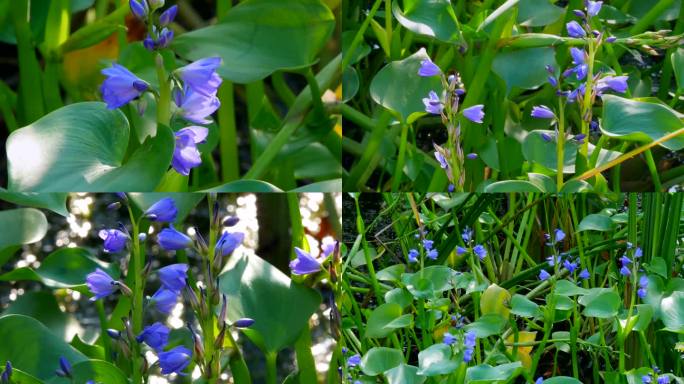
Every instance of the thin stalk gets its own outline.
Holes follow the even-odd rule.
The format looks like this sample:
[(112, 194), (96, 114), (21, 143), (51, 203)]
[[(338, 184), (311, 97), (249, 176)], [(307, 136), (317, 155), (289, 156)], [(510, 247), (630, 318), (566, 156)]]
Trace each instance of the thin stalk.
[(562, 97), (559, 97), (559, 113), (558, 124), (557, 151), (557, 191), (560, 191), (563, 185), (564, 179), (564, 155), (565, 133), (564, 101)]
[(277, 376), (277, 353), (271, 352), (266, 354), (266, 384), (276, 384)]
[(106, 314), (104, 307), (103, 300), (96, 300), (96, 307), (98, 314), (100, 326), (101, 342), (104, 350), (105, 360), (110, 362), (112, 358), (110, 340), (107, 333), (108, 326), (108, 322)]
[(405, 161), (407, 136), (409, 125), (403, 122), (401, 130), (401, 135), (399, 153), (392, 181), (392, 192), (398, 192), (403, 174), (403, 169)]
[[(132, 308), (132, 328), (134, 335), (138, 335), (142, 331), (143, 315), (143, 300), (144, 290), (143, 271), (144, 255), (142, 255), (138, 234), (139, 222), (135, 220), (130, 203), (126, 203), (132, 227), (132, 231), (131, 238), (132, 246), (133, 270), (129, 272), (133, 274), (133, 289)], [(142, 374), (143, 362), (139, 343), (132, 343), (133, 351), (133, 384), (139, 384), (143, 382)]]
[(14, 26), (17, 43), (20, 83), (19, 92), (19, 99), (23, 106), (23, 123), (29, 124), (37, 120), (44, 115), (42, 76), (43, 76), (38, 60), (35, 54), (35, 49), (32, 43), (32, 35), (28, 20), (28, 0), (17, 0), (10, 2), (11, 16)]
[(156, 62), (156, 70), (159, 83), (159, 97), (157, 101), (157, 120), (158, 124), (170, 126), (171, 91), (168, 76), (164, 67), (164, 60), (160, 53), (157, 53)]
[(655, 191), (660, 192), (663, 190), (662, 186), (656, 165), (650, 150), (646, 150), (644, 153), (647, 166), (651, 175), (654, 185)]
[(590, 37), (588, 40), (588, 54), (587, 65), (588, 63), (587, 80), (583, 100), (583, 104), (580, 118), (581, 120), (581, 132), (585, 135), (585, 140), (581, 147), (581, 152), (585, 159), (588, 155), (589, 131), (589, 124), (591, 120), (592, 98), (591, 96), (593, 91), (593, 77), (594, 61), (596, 50), (595, 51), (594, 39)]
[(380, 5), (382, 4), (383, 0), (375, 0), (375, 2), (355, 35), (349, 47), (345, 53), (340, 67), (343, 69), (347, 67), (351, 61), (357, 48), (361, 42), (364, 34)]

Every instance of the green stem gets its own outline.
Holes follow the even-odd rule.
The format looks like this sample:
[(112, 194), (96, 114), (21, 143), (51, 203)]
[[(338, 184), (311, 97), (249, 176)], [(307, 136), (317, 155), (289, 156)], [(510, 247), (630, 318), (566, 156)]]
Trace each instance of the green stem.
[(354, 55), (356, 49), (361, 42), (364, 34), (368, 26), (375, 15), (377, 11), (383, 0), (376, 0), (372, 7), (369, 11), (366, 17), (356, 33), (349, 47), (345, 53), (340, 67), (344, 69), (348, 66), (350, 62)]
[(276, 384), (277, 376), (277, 353), (273, 352), (268, 352), (266, 355), (266, 384)]
[[(557, 150), (557, 191), (561, 191), (563, 185), (564, 179), (564, 154), (565, 132), (564, 104), (562, 96), (559, 100), (559, 114), (558, 125)], [(588, 140), (588, 138), (584, 140)]]
[(585, 135), (585, 140), (581, 147), (581, 153), (586, 159), (588, 155), (589, 131), (589, 123), (591, 122), (592, 114), (592, 97), (591, 97), (593, 90), (593, 73), (595, 52), (594, 39), (590, 37), (588, 41), (588, 56), (587, 63), (588, 65), (587, 78), (580, 119), (581, 119), (581, 133)]
[(156, 57), (156, 70), (159, 83), (159, 96), (157, 104), (157, 123), (163, 125), (170, 126), (171, 91), (168, 76), (164, 67), (164, 60), (159, 52)]
[(644, 152), (646, 162), (654, 184), (655, 191), (661, 192), (663, 188), (660, 179), (657, 168), (650, 149)]
[(403, 122), (402, 126), (399, 152), (397, 161), (392, 181), (392, 192), (398, 192), (401, 182), (405, 160), (407, 136), (409, 125)]
[(96, 307), (98, 314), (100, 325), (100, 333), (101, 341), (104, 351), (104, 357), (105, 361), (111, 361), (112, 358), (110, 341), (109, 337), (107, 333), (108, 326), (108, 322), (105, 311), (104, 307), (103, 300), (96, 300)]
[(314, 357), (312, 353), (311, 333), (308, 324), (304, 329), (295, 343), (295, 348), (297, 365), (299, 372), (299, 383), (318, 383)]
[(32, 35), (28, 20), (28, 0), (17, 0), (11, 2), (11, 18), (14, 23), (15, 32), (17, 43), (20, 82), (19, 93), (20, 99), (23, 105), (24, 123), (28, 124), (34, 122), (44, 115), (42, 76), (42, 72), (40, 66), (36, 57), (34, 47), (32, 43)]
[(310, 89), (312, 99), (312, 103), (314, 107), (314, 109), (321, 113), (325, 113), (325, 108), (323, 104), (322, 98), (322, 94), (317, 80), (313, 71), (311, 67), (308, 67), (304, 74)]
[[(128, 273), (133, 273), (134, 281), (132, 289), (133, 290), (132, 311), (132, 328), (134, 335), (138, 335), (142, 331), (143, 315), (143, 306), (144, 282), (142, 278), (143, 271), (144, 255), (142, 255), (138, 234), (139, 222), (135, 220), (130, 203), (127, 206), (132, 228), (131, 238), (132, 246), (133, 270)], [(133, 384), (138, 384), (142, 383), (142, 369), (143, 365), (141, 352), (139, 343), (133, 343), (133, 362)]]

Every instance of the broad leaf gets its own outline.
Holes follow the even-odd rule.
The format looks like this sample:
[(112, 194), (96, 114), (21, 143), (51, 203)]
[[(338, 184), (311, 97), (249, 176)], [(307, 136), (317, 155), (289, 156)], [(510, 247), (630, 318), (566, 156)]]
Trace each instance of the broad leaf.
[(263, 181), (255, 180), (238, 180), (231, 182), (209, 189), (203, 192), (250, 192), (254, 193), (273, 192), (282, 192), (279, 188), (269, 183)]
[(402, 352), (396, 349), (381, 347), (374, 347), (367, 351), (363, 357), (360, 366), (362, 371), (367, 375), (372, 376), (376, 376), (404, 363)]
[(497, 54), (492, 65), (492, 70), (502, 78), (506, 83), (509, 93), (513, 88), (532, 89), (544, 84), (547, 80), (548, 74), (545, 69), (546, 65), (556, 66), (556, 63), (553, 48), (547, 47), (532, 48), (508, 51)]
[(482, 364), (468, 368), (466, 372), (466, 383), (471, 384), (486, 384), (502, 382), (510, 382), (511, 379), (519, 375), (522, 369), (522, 365), (519, 361), (512, 363), (504, 364), (496, 366), (491, 366), (487, 364)]
[(419, 367), (418, 374), (422, 376), (430, 376), (445, 375), (455, 370), (461, 364), (452, 358), (452, 348), (442, 343), (436, 343), (418, 353)]
[(403, 0), (403, 10), (400, 8), (398, 0), (392, 3), (392, 11), (395, 17), (400, 24), (409, 30), (416, 33), (436, 38), (445, 42), (455, 42), (459, 40), (460, 34), (457, 18), (453, 8), (449, 0), (432, 0), (428, 1), (420, 0)]
[[(555, 136), (556, 138), (556, 132), (547, 130), (535, 130), (530, 132), (525, 138), (522, 145), (523, 155), (529, 161), (540, 165), (550, 170), (557, 171), (557, 158)], [(578, 148), (577, 142), (573, 140), (569, 140), (564, 142), (564, 156), (563, 173), (567, 174), (575, 172), (575, 165), (576, 155)], [(597, 161), (597, 166), (602, 165), (620, 156), (620, 152), (601, 149)], [(555, 139), (549, 141), (545, 140), (542, 135), (544, 133)], [(591, 155), (595, 149), (594, 144), (589, 144), (589, 154)]]
[(41, 211), (31, 208), (22, 208), (10, 210), (0, 211), (0, 241), (0, 249), (10, 246), (16, 245), (33, 243), (41, 240), (47, 232), (48, 226), (47, 220), (45, 216)]
[(28, 193), (8, 192), (1, 188), (0, 189), (0, 200), (4, 200), (18, 205), (37, 208), (43, 208), (47, 209), (66, 217), (70, 214), (66, 206), (66, 201), (69, 193)]
[(392, 303), (385, 303), (374, 309), (368, 318), (366, 328), (365, 337), (370, 338), (383, 338), (387, 336), (397, 329), (410, 326), (412, 322), (412, 314), (402, 315), (402, 309), (401, 305)]
[(580, 223), (578, 228), (578, 232), (583, 231), (596, 231), (605, 232), (613, 230), (616, 224), (608, 216), (601, 214), (591, 214), (584, 217)]

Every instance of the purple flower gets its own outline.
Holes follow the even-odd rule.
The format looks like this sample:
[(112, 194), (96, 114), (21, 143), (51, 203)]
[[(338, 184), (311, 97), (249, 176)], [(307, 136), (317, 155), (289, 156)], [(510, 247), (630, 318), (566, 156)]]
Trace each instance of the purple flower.
[(171, 226), (162, 230), (157, 237), (159, 245), (166, 251), (175, 250), (179, 250), (187, 248), (192, 245), (192, 239), (184, 234), (178, 231)]
[(578, 22), (573, 20), (573, 21), (568, 22), (566, 25), (567, 30), (570, 37), (578, 38), (582, 38), (586, 36), (586, 32)]
[(437, 260), (438, 256), (438, 251), (435, 249), (431, 249), (433, 250), (429, 250), (426, 255), (427, 257), (428, 258), (432, 260)]
[(596, 87), (597, 91), (599, 94), (609, 89), (621, 93), (625, 93), (628, 88), (627, 80), (629, 76), (606, 76), (598, 80)]
[(72, 367), (68, 360), (63, 356), (60, 356), (59, 361), (60, 368), (57, 372), (58, 376), (65, 377), (71, 377), (72, 375)]
[(187, 87), (200, 94), (206, 96), (215, 96), (218, 88), (222, 81), (221, 77), (215, 71), (221, 66), (222, 60), (219, 56), (201, 59), (180, 68), (176, 71)]
[(130, 0), (129, 5), (133, 14), (139, 19), (142, 20), (146, 19), (147, 15), (149, 12), (149, 8), (148, 8), (146, 0)]
[(661, 376), (657, 378), (657, 384), (668, 384), (670, 383), (670, 379), (669, 376)]
[(465, 117), (473, 122), (478, 123), (483, 123), (484, 114), (483, 107), (485, 107), (481, 104), (477, 105), (470, 107), (463, 110), (463, 114)]
[(544, 281), (550, 278), (551, 276), (547, 271), (542, 269), (539, 274), (539, 279), (542, 281)]
[[(580, 64), (573, 68), (573, 70), (572, 70), (575, 74), (577, 78), (577, 80), (583, 80), (587, 75), (588, 69), (588, 65), (586, 64)], [(571, 99), (575, 97), (578, 93), (574, 93), (574, 96), (571, 92)], [(581, 95), (585, 92), (581, 91)], [(578, 90), (576, 90), (572, 92), (576, 92)], [(578, 89), (580, 89), (579, 86)], [(585, 84), (580, 84), (583, 85)]]
[(159, 322), (157, 322), (152, 325), (145, 327), (143, 331), (136, 337), (136, 341), (140, 343), (144, 342), (150, 347), (157, 351), (162, 351), (168, 342), (170, 332), (169, 328)]
[(99, 268), (97, 268), (96, 271), (91, 273), (86, 276), (86, 284), (91, 293), (95, 295), (94, 297), (89, 300), (93, 301), (100, 299), (109, 295), (113, 293), (117, 287), (116, 283), (106, 272)]
[(589, 17), (592, 17), (598, 15), (602, 6), (603, 1), (587, 1), (587, 13)]
[(103, 248), (106, 253), (116, 253), (121, 251), (127, 246), (128, 237), (125, 233), (119, 230), (115, 229), (108, 229), (99, 231), (99, 236), (104, 242)]
[(424, 239), (423, 242), (423, 247), (427, 250), (431, 250), (433, 247), (434, 241), (432, 240)]
[(444, 106), (439, 97), (435, 91), (430, 91), (428, 97), (422, 99), (423, 103), (425, 106), (425, 111), (432, 114), (441, 114), (442, 110), (443, 110)]
[(639, 258), (643, 256), (643, 252), (641, 248), (639, 247), (637, 247), (634, 252), (634, 256), (635, 258)]
[(321, 268), (321, 264), (311, 255), (303, 250), (297, 247), (294, 248), (297, 258), (291, 261), (289, 265), (292, 273), (298, 275), (302, 275), (314, 273), (318, 272)]
[(623, 265), (620, 270), (619, 272), (624, 276), (628, 276), (631, 275), (631, 271), (630, 270), (627, 266)]
[(440, 68), (435, 64), (428, 58), (421, 61), (421, 65), (418, 71), (418, 75), (424, 77), (430, 77), (439, 75), (442, 73)]
[(177, 5), (173, 5), (173, 6), (169, 8), (161, 14), (159, 18), (159, 22), (161, 26), (166, 26), (173, 22), (177, 14), (178, 9)]
[(649, 373), (649, 375), (645, 375), (641, 377), (642, 384), (648, 384), (652, 383), (652, 378)]
[(244, 233), (240, 232), (223, 232), (216, 244), (215, 251), (218, 255), (219, 251), (223, 256), (231, 255), (235, 250), (243, 242), (244, 238)]
[(347, 367), (352, 368), (358, 366), (361, 362), (361, 358), (359, 354), (354, 354), (356, 355), (350, 356), (347, 360)]
[(161, 288), (150, 298), (155, 304), (157, 309), (162, 313), (169, 314), (176, 304), (178, 299), (177, 293), (167, 289)]
[(143, 46), (149, 51), (154, 51), (156, 47), (156, 43), (154, 39), (149, 35), (143, 40)]
[(448, 164), (448, 163), (444, 157), (439, 151), (434, 151), (435, 157), (440, 164), (440, 167), (443, 169), (447, 169), (449, 165)]
[(548, 133), (542, 132), (541, 135), (542, 139), (546, 142), (548, 142), (552, 141), (552, 137)]
[(582, 270), (578, 276), (580, 277), (578, 278), (585, 280), (589, 278), (590, 276), (590, 274), (586, 268)]
[(575, 135), (574, 138), (578, 143), (583, 144), (586, 137), (586, 135), (584, 134), (577, 134), (579, 135)]
[(155, 44), (156, 47), (161, 48), (166, 48), (170, 44), (173, 39), (174, 35), (174, 31), (165, 27), (162, 30), (159, 34), (159, 37)]
[(548, 76), (547, 80), (552, 86), (552, 87), (556, 88), (558, 85), (558, 80), (553, 76)]
[(10, 361), (6, 361), (5, 369), (0, 377), (0, 383), (5, 384), (9, 384), (10, 382), (11, 377), (12, 373), (12, 366)]
[(586, 53), (584, 50), (574, 47), (570, 48), (570, 53), (573, 60), (573, 64), (575, 65), (584, 64), (586, 63)]
[(457, 255), (462, 255), (467, 252), (467, 249), (463, 247), (459, 246), (457, 246), (456, 249)]
[(544, 380), (543, 381), (543, 377), (538, 377), (535, 382), (534, 384), (543, 384)]
[(632, 260), (628, 257), (624, 255), (620, 257), (620, 261), (623, 266), (627, 266), (632, 263)]
[(192, 168), (199, 166), (202, 162), (200, 153), (196, 145), (205, 141), (208, 134), (208, 128), (197, 126), (190, 126), (180, 130), (175, 133), (175, 147), (172, 160), (172, 166), (180, 175), (188, 176)]
[(604, 40), (608, 43), (614, 43), (617, 39), (617, 37), (615, 36), (611, 36), (605, 39), (607, 40)]
[(449, 346), (452, 346), (456, 341), (457, 340), (455, 336), (448, 332), (446, 332), (443, 336), (443, 343)]
[(568, 270), (572, 275), (577, 268), (577, 264), (566, 259), (563, 263), (564, 268)]
[(554, 234), (554, 243), (560, 242), (564, 240), (566, 236), (564, 232), (560, 229), (555, 229)]
[(468, 362), (472, 361), (474, 353), (474, 348), (476, 344), (476, 336), (475, 332), (471, 330), (465, 333), (464, 342), (464, 362), (468, 363)]
[(455, 185), (453, 184), (449, 184), (448, 187), (448, 192), (452, 193), (452, 191), (453, 193), (455, 189)]
[(220, 106), (220, 100), (214, 95), (204, 95), (191, 89), (186, 87), (185, 92), (183, 93), (178, 93), (175, 101), (179, 108), (181, 116), (187, 120), (199, 124), (208, 124), (212, 121), (208, 117), (216, 111)]
[(152, 221), (163, 222), (174, 222), (176, 218), (177, 214), (177, 209), (174, 201), (171, 197), (167, 197), (161, 199), (155, 203), (146, 210), (144, 214), (148, 219)]
[(184, 346), (178, 346), (166, 352), (161, 352), (158, 354), (159, 364), (162, 374), (166, 375), (174, 373), (184, 376), (187, 374), (181, 372), (189, 365), (192, 356), (192, 352)]
[(532, 108), (531, 115), (532, 117), (542, 119), (553, 119), (556, 117), (553, 111), (547, 107), (543, 105), (539, 105), (541, 106), (535, 106)]
[(472, 238), (473, 232), (469, 227), (467, 227), (463, 230), (462, 237), (463, 241), (466, 243), (470, 242)]
[(101, 73), (107, 77), (101, 86), (100, 90), (103, 98), (109, 109), (116, 109), (128, 103), (132, 100), (138, 97), (150, 87), (147, 83), (119, 64), (113, 63), (111, 67), (103, 69)]
[(478, 158), (478, 154), (476, 153), (470, 153), (466, 155), (466, 158), (470, 160), (473, 160)]
[(162, 268), (158, 271), (161, 282), (164, 288), (175, 292), (180, 293), (182, 289), (186, 286), (186, 281), (187, 277), (188, 265), (183, 263), (173, 264)]
[(239, 319), (233, 323), (233, 327), (234, 326), (238, 328), (248, 328), (252, 326), (255, 322), (256, 321), (250, 318), (241, 318)]
[(486, 248), (482, 245), (477, 244), (473, 249), (473, 253), (481, 260), (485, 260), (484, 259), (487, 255), (487, 253)]

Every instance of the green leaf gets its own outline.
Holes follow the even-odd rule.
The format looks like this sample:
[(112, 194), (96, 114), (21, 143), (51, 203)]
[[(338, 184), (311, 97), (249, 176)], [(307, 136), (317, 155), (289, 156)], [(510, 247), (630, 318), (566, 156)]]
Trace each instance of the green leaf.
[(678, 291), (672, 293), (670, 296), (663, 298), (660, 304), (661, 314), (661, 319), (665, 325), (664, 329), (671, 332), (675, 332), (680, 334), (684, 334), (684, 292)]
[(538, 185), (528, 181), (522, 180), (506, 180), (495, 182), (490, 184), (485, 187), (485, 193), (519, 193), (548, 192), (541, 189)]
[(396, 349), (381, 347), (374, 347), (367, 351), (363, 357), (360, 366), (362, 371), (367, 375), (372, 376), (376, 376), (385, 372), (399, 365), (404, 363), (402, 352)]
[(606, 318), (611, 318), (617, 315), (619, 309), (622, 303), (619, 295), (612, 290), (600, 288), (591, 288), (589, 293), (579, 298), (578, 302), (585, 307), (582, 313), (587, 317)]
[(413, 296), (406, 289), (400, 288), (395, 288), (387, 292), (386, 291), (384, 298), (387, 303), (394, 303), (400, 305), (402, 309), (408, 307), (413, 301)]
[(44, 214), (39, 210), (32, 208), (21, 208), (9, 210), (0, 211), (0, 228), (3, 228), (0, 232), (0, 248), (17, 245), (34, 243), (41, 240), (47, 232), (48, 226), (47, 220)]
[(421, 384), (426, 381), (426, 377), (418, 375), (418, 368), (414, 366), (403, 364), (401, 364), (385, 372), (384, 374), (390, 384)]
[(389, 303), (385, 303), (374, 309), (368, 317), (364, 337), (369, 338), (385, 338), (397, 329), (407, 327), (412, 324), (412, 314), (402, 315), (402, 308), (399, 304)]
[(275, 192), (283, 192), (279, 188), (269, 183), (263, 181), (255, 180), (237, 180), (204, 191), (205, 192), (250, 192), (254, 193)]
[(56, 377), (53, 379), (48, 381), (48, 384), (59, 384), (86, 383), (89, 379), (96, 383), (113, 384), (129, 384), (128, 376), (121, 371), (120, 369), (108, 362), (100, 360), (89, 360), (87, 361), (81, 362), (72, 366), (73, 372), (73, 379)]
[[(365, 253), (364, 249), (359, 249), (355, 254), (351, 256), (351, 265), (354, 267), (358, 267), (366, 264), (366, 260)], [(374, 247), (369, 247), (368, 252), (371, 260), (375, 260), (380, 256)]]
[(432, 37), (448, 43), (458, 42), (461, 35), (458, 24), (456, 15), (449, 0), (433, 0), (429, 1), (415, 0), (403, 0), (403, 11), (399, 6), (398, 1), (392, 2), (392, 11), (397, 21), (407, 29), (415, 33)]
[(570, 180), (563, 185), (559, 193), (562, 194), (579, 193), (590, 192), (594, 189), (590, 184), (583, 180)]
[(145, 211), (155, 203), (164, 198), (171, 197), (176, 205), (178, 212), (176, 222), (182, 222), (187, 216), (205, 196), (204, 194), (200, 193), (130, 193), (129, 197), (133, 202), (137, 206), (143, 211)]
[(359, 89), (360, 81), (358, 73), (354, 67), (349, 66), (344, 70), (342, 78), (342, 93), (343, 91), (342, 102), (344, 103), (350, 100), (355, 96)]
[(467, 325), (466, 325), (465, 329), (469, 331), (475, 331), (477, 338), (484, 338), (492, 335), (499, 334), (503, 329), (507, 322), (506, 318), (502, 317), (501, 315), (495, 314), (488, 314), (482, 316), (477, 320)]
[(678, 91), (679, 90), (684, 92), (684, 48), (680, 47), (676, 51), (672, 53), (671, 58), (672, 65), (674, 70), (674, 74), (676, 79)]
[(30, 125), (13, 132), (7, 141), (9, 189), (15, 191), (55, 192), (70, 191), (81, 191), (116, 192), (132, 190), (139, 191), (150, 191), (154, 189), (168, 168), (171, 161), (174, 145), (173, 135), (168, 128), (160, 127), (155, 138), (149, 139), (123, 163), (129, 140), (129, 124), (121, 110), (109, 110), (102, 102), (83, 102), (69, 105), (52, 112)]
[(391, 281), (398, 282), (401, 280), (401, 276), (405, 271), (406, 266), (403, 264), (395, 264), (381, 270), (376, 273), (376, 278), (381, 281)]
[(568, 280), (564, 279), (557, 281), (555, 288), (554, 293), (558, 295), (567, 296), (584, 295), (590, 293), (587, 289), (580, 287), (576, 284)]
[(602, 214), (591, 214), (584, 217), (580, 223), (577, 232), (586, 231), (595, 231), (604, 232), (611, 231), (615, 228), (615, 224), (610, 217)]
[(530, 300), (524, 296), (519, 294), (515, 294), (511, 300), (511, 313), (523, 317), (540, 317), (543, 315), (538, 305)]
[(549, 47), (539, 47), (501, 52), (496, 55), (492, 64), (492, 70), (506, 82), (508, 93), (514, 88), (531, 89), (543, 85), (547, 80), (548, 74), (545, 69), (546, 65), (556, 66), (555, 55), (554, 49)]
[[(420, 50), (403, 60), (390, 62), (379, 71), (372, 80), (370, 87), (370, 95), (375, 102), (399, 115), (402, 121), (410, 123), (419, 117), (425, 114), (425, 107), (421, 99), (427, 97), (429, 92), (433, 90), (439, 94), (442, 86), (440, 76), (426, 77), (417, 76), (421, 61), (429, 58), (424, 48)], [(412, 91), (408, 92), (397, 91), (401, 89)]]
[(556, 376), (558, 377), (554, 377), (544, 380), (544, 384), (582, 384), (582, 382), (577, 379), (571, 377), (563, 376)]
[(70, 214), (65, 204), (69, 193), (28, 193), (8, 192), (0, 187), (0, 200), (7, 201), (18, 205), (36, 208), (44, 208), (66, 217)]
[(290, 191), (288, 192), (295, 192), (299, 193), (310, 192), (322, 192), (327, 193), (334, 192), (338, 192), (342, 191), (342, 179), (333, 179), (314, 183), (303, 186)]
[(564, 12), (564, 9), (556, 6), (547, 0), (520, 0), (518, 7), (517, 21), (520, 25), (530, 27), (542, 26), (551, 24), (558, 20)]
[[(557, 168), (557, 161), (556, 144), (555, 139), (547, 142), (542, 136), (544, 132), (553, 138), (557, 137), (555, 131), (545, 130), (535, 130), (528, 133), (523, 141), (522, 148), (524, 157), (529, 161), (540, 165), (550, 170), (555, 172)], [(565, 141), (565, 144), (563, 173), (569, 174), (575, 173), (575, 162), (578, 146), (575, 141)], [(602, 165), (620, 156), (620, 152), (601, 149), (597, 161), (597, 166)], [(589, 143), (589, 154), (593, 153), (595, 146)]]
[[(362, 36), (362, 41), (358, 45), (352, 57), (349, 61), (349, 65), (354, 65), (369, 54), (371, 50), (370, 46), (364, 41)], [(356, 30), (349, 30), (342, 32), (342, 50), (346, 55), (348, 51), (356, 34)]]
[(511, 299), (511, 294), (505, 289), (495, 284), (491, 284), (482, 295), (480, 299), (480, 310), (483, 315), (492, 314), (496, 314), (508, 319), (510, 310), (509, 303)]
[[(609, 137), (616, 137), (628, 141), (633, 141), (645, 143), (655, 140), (684, 127), (684, 122), (681, 121), (682, 116), (667, 106), (660, 104), (628, 99), (612, 95), (603, 95), (603, 117), (601, 127), (601, 132)], [(684, 136), (678, 136), (659, 145), (673, 151), (684, 149)]]
[(228, 316), (231, 321), (247, 317), (255, 320), (255, 325), (241, 331), (265, 352), (276, 352), (295, 341), (304, 327), (308, 326), (308, 321), (322, 300), (320, 294), (309, 288), (294, 282), (277, 268), (255, 255), (241, 255), (233, 254), (220, 278), (220, 290), (228, 297)]
[(326, 44), (334, 29), (335, 23), (334, 15), (326, 5), (319, 0), (247, 0), (232, 8), (218, 24), (203, 28), (178, 36), (173, 43), (173, 48), (179, 56), (192, 61), (211, 56), (220, 56), (223, 60), (223, 64), (218, 71), (221, 76), (237, 83), (247, 83), (262, 79), (279, 70), (292, 70), (308, 67), (315, 63), (318, 52)]
[(64, 356), (73, 366), (88, 359), (87, 358), (53, 333), (37, 320), (27, 316), (11, 314), (0, 316), (0, 339), (4, 343), (0, 351), (0, 361), (11, 361), (13, 366), (43, 381), (54, 376), (54, 372), (59, 366), (59, 357)]
[(504, 364), (496, 366), (491, 366), (487, 364), (482, 364), (468, 368), (466, 372), (466, 384), (486, 384), (504, 382), (509, 382), (520, 374), (522, 370), (522, 362), (514, 362), (512, 363)]
[(435, 376), (448, 374), (458, 368), (461, 363), (451, 359), (452, 353), (451, 347), (441, 343), (436, 343), (418, 353), (419, 366), (418, 375), (425, 376)]
[(12, 314), (28, 316), (39, 321), (58, 337), (63, 340), (70, 340), (79, 333), (83, 331), (79, 324), (73, 316), (63, 312), (60, 308), (55, 297), (52, 292), (42, 291), (28, 292), (18, 297), (2, 314), (7, 315)]
[(404, 273), (401, 278), (406, 287), (413, 296), (417, 298), (432, 298), (437, 294), (453, 288), (452, 282), (457, 272), (448, 267), (439, 265), (426, 267), (419, 273)]

